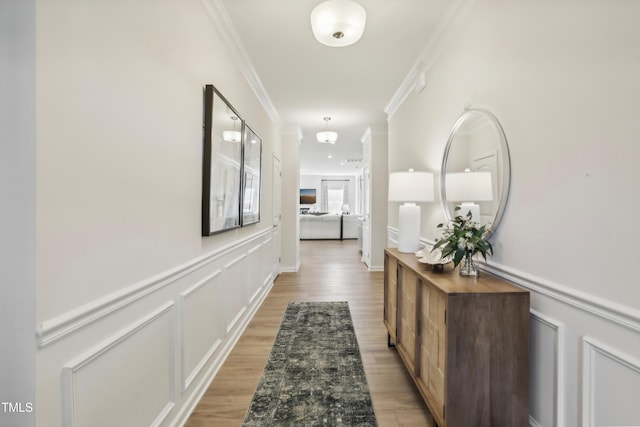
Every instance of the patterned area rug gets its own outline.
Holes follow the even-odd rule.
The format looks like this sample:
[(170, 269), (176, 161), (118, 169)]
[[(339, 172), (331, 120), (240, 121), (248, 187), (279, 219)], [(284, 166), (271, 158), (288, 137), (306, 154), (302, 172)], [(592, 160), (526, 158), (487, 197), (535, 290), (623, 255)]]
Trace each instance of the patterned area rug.
[(375, 417), (349, 309), (347, 302), (320, 302), (316, 303), (289, 303), (264, 371), (243, 424), (247, 427), (288, 426), (377, 426)]

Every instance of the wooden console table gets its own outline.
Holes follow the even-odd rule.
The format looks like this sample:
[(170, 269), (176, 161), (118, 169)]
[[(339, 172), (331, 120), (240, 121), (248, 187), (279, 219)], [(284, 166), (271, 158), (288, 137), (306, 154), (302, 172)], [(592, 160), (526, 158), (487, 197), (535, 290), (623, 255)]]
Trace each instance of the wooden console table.
[(529, 415), (528, 399), (529, 349), (529, 292), (485, 272), (477, 278), (462, 277), (449, 263), (441, 274), (431, 271), (429, 266), (419, 263), (415, 255), (402, 253), (394, 248), (385, 249), (384, 280), (384, 322), (388, 331), (390, 345), (394, 343), (399, 354), (439, 427), (508, 427), (527, 426)]

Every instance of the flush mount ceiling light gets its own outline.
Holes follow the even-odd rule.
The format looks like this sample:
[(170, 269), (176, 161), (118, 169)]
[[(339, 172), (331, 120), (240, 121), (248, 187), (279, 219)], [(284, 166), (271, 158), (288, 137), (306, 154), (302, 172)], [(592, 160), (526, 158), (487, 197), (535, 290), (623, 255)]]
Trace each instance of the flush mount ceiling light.
[(333, 47), (341, 47), (348, 46), (355, 43), (359, 40), (363, 33), (366, 21), (366, 11), (362, 6), (350, 0), (329, 0), (320, 4), (314, 8), (311, 14), (311, 24), (313, 33), (316, 39), (322, 44)]
[(322, 143), (335, 144), (338, 136), (337, 132), (329, 131), (328, 128), (328, 124), (332, 117), (324, 117), (323, 119), (325, 122), (325, 131), (316, 133), (316, 137), (318, 142)]
[(239, 118), (236, 116), (232, 116), (230, 117), (233, 121), (233, 129), (235, 130), (229, 131), (223, 131), (223, 140), (229, 142), (240, 142), (241, 140), (241, 132), (236, 130), (236, 122)]

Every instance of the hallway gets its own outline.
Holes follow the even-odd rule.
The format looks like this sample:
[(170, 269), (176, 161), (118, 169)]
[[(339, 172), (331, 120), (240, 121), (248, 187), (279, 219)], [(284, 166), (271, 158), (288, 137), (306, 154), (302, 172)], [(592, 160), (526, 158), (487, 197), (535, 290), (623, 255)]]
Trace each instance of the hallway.
[(273, 288), (205, 393), (185, 426), (192, 427), (219, 426), (240, 426), (251, 400), (277, 332), (288, 301), (348, 301), (379, 426), (431, 426), (431, 418), (417, 390), (408, 376), (396, 351), (387, 347), (387, 335), (382, 321), (383, 305), (383, 274), (379, 272), (369, 272), (361, 261), (356, 240), (344, 241), (300, 241), (301, 268), (298, 273), (282, 273), (275, 282)]

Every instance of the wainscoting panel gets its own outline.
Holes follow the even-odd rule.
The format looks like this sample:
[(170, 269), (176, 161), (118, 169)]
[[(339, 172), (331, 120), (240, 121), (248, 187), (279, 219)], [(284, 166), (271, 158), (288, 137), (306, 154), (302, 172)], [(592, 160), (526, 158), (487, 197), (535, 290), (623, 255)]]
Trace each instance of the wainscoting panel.
[(584, 427), (606, 426), (640, 426), (640, 360), (631, 357), (616, 350), (589, 337), (583, 337), (583, 397), (582, 402)]
[(175, 403), (174, 383), (175, 373), (174, 343), (173, 339), (175, 310), (172, 302), (166, 304), (148, 315), (130, 327), (85, 354), (63, 366), (63, 387), (64, 425), (71, 427), (154, 426), (160, 425), (168, 415)]
[(271, 228), (258, 232), (149, 278), (42, 322), (38, 330), (36, 427), (94, 427), (133, 426), (175, 427), (183, 425), (273, 285), (279, 254), (274, 252)]
[(222, 314), (224, 309), (221, 291), (221, 269), (216, 271), (192, 287), (181, 293), (179, 301), (180, 325), (180, 333), (182, 356), (181, 373), (182, 391), (186, 390), (194, 379), (202, 370), (220, 344), (225, 334), (224, 321)]
[(265, 245), (261, 243), (248, 251), (247, 271), (248, 275), (247, 286), (247, 294), (249, 303), (255, 299), (263, 285), (264, 271), (265, 273), (263, 260), (266, 254), (264, 252)]
[(223, 284), (224, 309), (226, 326), (226, 333), (231, 331), (246, 309), (248, 298), (246, 294), (246, 286), (248, 275), (247, 254), (243, 254), (230, 262), (224, 265)]
[(273, 227), (273, 235), (269, 238), (271, 247), (269, 260), (271, 265), (269, 265), (268, 270), (276, 275), (280, 273), (281, 269), (281, 253), (280, 248), (282, 240), (281, 235), (281, 226)]
[(529, 373), (530, 389), (530, 424), (536, 426), (560, 427), (563, 423), (564, 373), (562, 368), (564, 357), (564, 342), (563, 325), (531, 309), (530, 318), (530, 368)]
[[(638, 398), (640, 391), (640, 312), (634, 300), (622, 304), (558, 283), (497, 263), (490, 258), (488, 262), (481, 262), (481, 271), (490, 273), (530, 291), (531, 296), (530, 337), (530, 427), (567, 427), (572, 426), (593, 427), (640, 427), (640, 407)], [(397, 246), (397, 228), (387, 227), (388, 246)], [(420, 244), (431, 248), (435, 242), (422, 238)]]
[(270, 237), (264, 240), (262, 247), (263, 255), (262, 259), (263, 263), (262, 268), (263, 273), (260, 279), (262, 282), (262, 286), (268, 284), (273, 278), (274, 267), (278, 264), (279, 253), (276, 253), (274, 249), (274, 239)]

